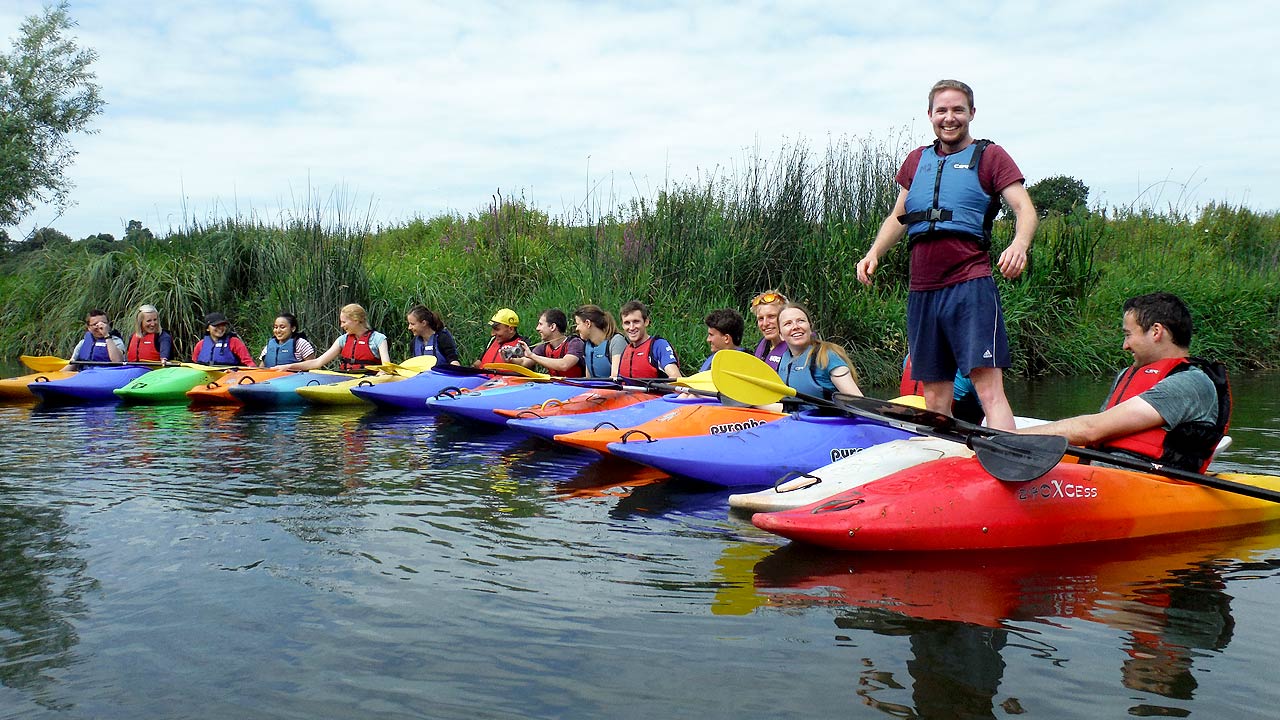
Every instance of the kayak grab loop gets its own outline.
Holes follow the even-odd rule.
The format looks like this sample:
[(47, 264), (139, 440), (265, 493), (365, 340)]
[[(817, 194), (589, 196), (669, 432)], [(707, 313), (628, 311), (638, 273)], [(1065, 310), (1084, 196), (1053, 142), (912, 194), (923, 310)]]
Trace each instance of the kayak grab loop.
[(449, 386), (438, 392), (434, 397), (441, 399), (455, 399), (462, 393), (462, 389), (456, 386)]
[(829, 501), (817, 507), (810, 512), (816, 514), (828, 512), (836, 512), (846, 510), (854, 507), (863, 503), (864, 499), (860, 497), (856, 498), (844, 499), (843, 498)]
[(592, 429), (592, 431), (597, 431), (603, 428), (607, 427), (616, 430), (621, 429), (616, 425), (609, 421), (604, 421), (595, 425)]
[(218, 382), (210, 382), (205, 384), (205, 390), (212, 390), (218, 387)]
[(543, 409), (553, 408), (563, 404), (562, 400), (552, 398), (543, 402), (541, 405), (537, 406), (538, 408)]
[(544, 419), (545, 416), (539, 414), (535, 408), (527, 408), (519, 411), (514, 417), (521, 418)]
[(241, 377), (238, 383), (239, 385), (252, 384), (256, 383), (256, 380), (251, 376), (245, 376)]
[(800, 472), (792, 471), (784, 475), (776, 481), (773, 487), (774, 491), (778, 493), (790, 492), (805, 489), (816, 485), (822, 482), (822, 478), (806, 472)]
[(307, 387), (308, 386), (315, 386), (320, 384), (320, 381), (316, 379), (311, 379), (306, 382)]
[(356, 387), (366, 387), (374, 385), (372, 381), (365, 379), (357, 383)]
[(627, 443), (630, 436), (636, 434), (644, 436), (649, 443), (655, 442), (654, 438), (644, 431), (637, 429), (632, 429), (623, 434), (618, 441), (623, 444)]
[(39, 383), (40, 382), (49, 382), (49, 378), (45, 376), (41, 375), (42, 376), (37, 376), (34, 381), (35, 382)]

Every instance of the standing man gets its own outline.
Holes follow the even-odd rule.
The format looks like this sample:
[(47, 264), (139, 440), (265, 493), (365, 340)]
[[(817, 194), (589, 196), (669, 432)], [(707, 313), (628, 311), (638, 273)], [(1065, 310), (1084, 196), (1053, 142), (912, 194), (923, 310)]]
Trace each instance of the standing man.
[(928, 113), (937, 141), (911, 152), (895, 178), (902, 188), (890, 216), (885, 219), (865, 257), (857, 263), (858, 280), (869, 286), (882, 256), (906, 234), (910, 253), (910, 281), (908, 299), (908, 336), (914, 379), (922, 383), (927, 409), (947, 414), (951, 407), (955, 372), (971, 378), (991, 428), (1014, 429), (1013, 414), (1003, 390), (1002, 369), (1010, 366), (1010, 355), (999, 295), (993, 278), (989, 253), (992, 223), (1003, 198), (1016, 215), (1016, 235), (996, 263), (1005, 278), (1016, 278), (1025, 270), (1028, 250), (1039, 221), (1021, 172), (1005, 150), (987, 140), (974, 140), (968, 129), (975, 112), (972, 88), (957, 80), (941, 80), (930, 90)]

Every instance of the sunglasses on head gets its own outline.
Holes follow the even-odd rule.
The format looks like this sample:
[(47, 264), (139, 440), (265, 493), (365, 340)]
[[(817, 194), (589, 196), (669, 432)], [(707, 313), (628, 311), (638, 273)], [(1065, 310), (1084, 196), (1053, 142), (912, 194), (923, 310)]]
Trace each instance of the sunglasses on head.
[(751, 302), (749, 306), (753, 308), (762, 304), (770, 304), (778, 302), (786, 303), (787, 299), (779, 293), (774, 291), (769, 291), (757, 295)]

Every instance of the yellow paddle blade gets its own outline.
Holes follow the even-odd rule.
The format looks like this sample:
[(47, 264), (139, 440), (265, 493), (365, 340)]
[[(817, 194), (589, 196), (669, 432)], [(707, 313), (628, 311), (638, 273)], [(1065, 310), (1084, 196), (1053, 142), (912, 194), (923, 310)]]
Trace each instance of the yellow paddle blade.
[(712, 375), (712, 371), (708, 370), (675, 380), (672, 384), (696, 390), (715, 392), (716, 388)]
[(771, 404), (785, 397), (795, 396), (796, 391), (785, 384), (771, 367), (759, 359), (745, 352), (717, 352), (713, 357), (711, 370), (715, 388), (723, 395), (744, 404), (754, 406)]
[(37, 356), (21, 355), (20, 360), (25, 366), (38, 373), (53, 372), (61, 369), (71, 362), (69, 360), (60, 358), (53, 356)]
[(400, 369), (411, 371), (415, 373), (429, 370), (435, 366), (437, 359), (434, 355), (423, 355), (408, 358), (399, 364)]
[(905, 395), (891, 399), (889, 402), (905, 405), (919, 409), (926, 409), (925, 399), (919, 395)]
[(485, 370), (493, 370), (505, 373), (518, 375), (539, 380), (549, 380), (554, 379), (550, 375), (532, 370), (521, 365), (510, 363), (487, 363), (481, 367)]

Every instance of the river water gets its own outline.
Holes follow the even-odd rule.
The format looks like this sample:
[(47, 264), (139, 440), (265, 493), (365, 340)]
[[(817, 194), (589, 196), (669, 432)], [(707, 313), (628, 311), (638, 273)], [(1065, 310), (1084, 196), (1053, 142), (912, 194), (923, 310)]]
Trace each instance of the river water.
[[(727, 512), (726, 496), (501, 432), (423, 416), (308, 410), (249, 412), (161, 407), (42, 408), (9, 404), (0, 412), (0, 718), (445, 718), (1054, 717), (1273, 717), (1280, 697), (1267, 669), (1280, 666), (1274, 619), (1280, 616), (1280, 527), (1184, 536), (1171, 540), (1000, 554), (848, 555), (791, 547)], [(1235, 442), (1218, 467), (1258, 472), (1280, 472), (1280, 375), (1236, 378)], [(1014, 384), (1010, 394), (1018, 414), (1055, 417), (1094, 409), (1106, 389), (1092, 378)]]

